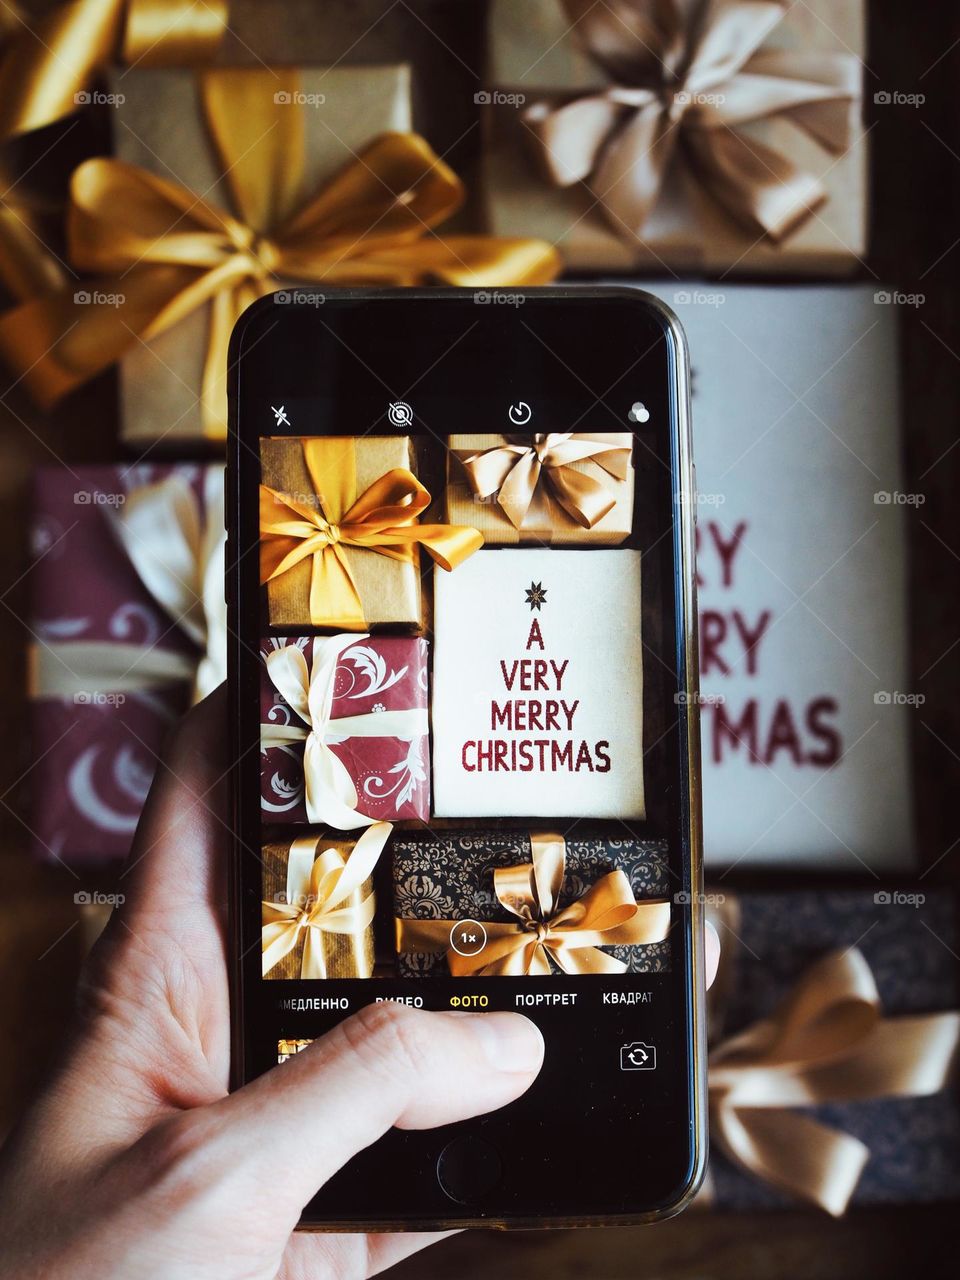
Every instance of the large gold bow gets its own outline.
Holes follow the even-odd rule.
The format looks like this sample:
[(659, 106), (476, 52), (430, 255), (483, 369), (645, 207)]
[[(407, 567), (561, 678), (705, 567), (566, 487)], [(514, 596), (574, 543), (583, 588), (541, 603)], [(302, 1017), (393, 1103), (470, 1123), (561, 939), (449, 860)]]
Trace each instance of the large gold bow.
[(76, 111), (85, 101), (85, 92), (98, 74), (114, 61), (145, 66), (181, 65), (211, 59), (227, 26), (229, 0), (67, 0), (33, 23), (21, 16), (0, 65), (0, 138), (41, 127)]
[(376, 820), (357, 812), (358, 797), (355, 785), (347, 769), (331, 749), (328, 739), (339, 741), (349, 738), (390, 737), (406, 740), (425, 737), (428, 732), (427, 708), (412, 708), (333, 717), (332, 708), (337, 668), (342, 651), (367, 639), (365, 635), (347, 634), (313, 639), (311, 670), (300, 647), (290, 643), (269, 653), (265, 662), (270, 679), (306, 727), (268, 722), (261, 723), (261, 751), (304, 741), (304, 796), (308, 821), (344, 830), (375, 824)]
[(615, 435), (590, 435), (568, 432), (536, 434), (465, 457), (462, 463), (471, 489), (477, 496), (487, 499), (496, 494), (498, 504), (516, 529), (521, 528), (541, 478), (564, 510), (583, 528), (592, 528), (615, 506), (617, 497), (602, 480), (575, 470), (570, 464), (589, 459), (618, 480), (626, 478), (631, 450)]
[(752, 234), (781, 242), (828, 198), (823, 184), (785, 155), (740, 132), (743, 125), (775, 117), (788, 119), (835, 155), (850, 145), (849, 106), (860, 94), (860, 66), (854, 55), (759, 48), (789, 8), (786, 0), (699, 0), (688, 13), (677, 0), (621, 0), (611, 5), (585, 0), (563, 0), (564, 8), (589, 52), (613, 79), (609, 88), (559, 104), (539, 101), (526, 110), (525, 120), (538, 140), (551, 182), (562, 187), (587, 180), (617, 233), (639, 237), (659, 193), (667, 170), (676, 164)]
[(311, 557), (310, 623), (362, 630), (366, 626), (362, 603), (344, 547), (361, 548), (396, 560), (413, 561), (419, 545), (445, 570), (452, 570), (482, 546), (483, 536), (471, 527), (445, 524), (419, 525), (418, 518), (431, 502), (430, 494), (409, 470), (397, 468), (387, 472), (358, 497), (356, 483), (355, 441), (350, 436), (303, 439), (304, 458), (316, 495), (316, 503), (260, 485), (261, 583), (275, 579), (302, 561)]
[(197, 646), (193, 655), (120, 639), (42, 641), (31, 652), (31, 696), (66, 698), (91, 692), (130, 693), (179, 682), (192, 681), (194, 701), (206, 696), (226, 678), (227, 622), (223, 592), (225, 538), (222, 467), (205, 467), (203, 483), (203, 512), (194, 490), (182, 474), (174, 473), (159, 482), (136, 487), (111, 518), (114, 533), (147, 590), (172, 621)]
[(953, 1012), (884, 1018), (871, 970), (859, 949), (829, 954), (806, 971), (772, 1016), (718, 1043), (709, 1056), (710, 1139), (730, 1158), (754, 1175), (813, 1203), (837, 1217), (845, 1211), (870, 1151), (857, 1139), (788, 1108), (882, 1097), (912, 1097), (933, 1094), (944, 1087), (955, 1059), (960, 1033), (960, 1014)]
[[(289, 853), (285, 902), (262, 900), (262, 973), (264, 977), (304, 939), (300, 976), (304, 979), (322, 979), (328, 976), (322, 934), (350, 935), (360, 939), (374, 918), (376, 902), (373, 892), (363, 897), (362, 886), (372, 873), (392, 829), (390, 823), (378, 823), (363, 833), (346, 859), (337, 849), (329, 848), (318, 854), (321, 837), (306, 836), (293, 840)], [(349, 976), (372, 977), (372, 968), (362, 959), (363, 949), (357, 946), (359, 971)]]
[(397, 951), (446, 952), (450, 971), (455, 977), (547, 976), (557, 967), (567, 974), (624, 973), (627, 965), (597, 948), (604, 946), (649, 944), (665, 940), (670, 926), (670, 904), (664, 899), (651, 899), (637, 904), (625, 873), (619, 868), (602, 877), (580, 898), (561, 910), (557, 906), (565, 871), (565, 841), (556, 833), (531, 833), (532, 864), (494, 870), (494, 889), (500, 903), (519, 923), (483, 922), (487, 943), (476, 956), (464, 956), (451, 944), (451, 931), (460, 922), (453, 920), (397, 919)]
[(295, 72), (242, 69), (201, 72), (202, 98), (209, 128), (239, 213), (236, 217), (175, 183), (121, 161), (105, 158), (87, 160), (73, 173), (68, 220), (69, 257), (79, 270), (104, 273), (78, 294), (71, 288), (40, 297), (0, 316), (0, 353), (44, 407), (112, 364), (136, 343), (154, 338), (206, 303), (211, 305), (201, 400), (204, 431), (214, 439), (225, 436), (227, 355), (230, 332), (243, 309), (282, 279), (343, 284), (394, 286), (441, 283), (474, 287), (545, 283), (557, 273), (560, 258), (544, 241), (474, 236), (435, 237), (431, 232), (463, 202), (461, 181), (416, 134), (387, 133), (374, 140), (304, 204), (301, 192), (305, 127)]

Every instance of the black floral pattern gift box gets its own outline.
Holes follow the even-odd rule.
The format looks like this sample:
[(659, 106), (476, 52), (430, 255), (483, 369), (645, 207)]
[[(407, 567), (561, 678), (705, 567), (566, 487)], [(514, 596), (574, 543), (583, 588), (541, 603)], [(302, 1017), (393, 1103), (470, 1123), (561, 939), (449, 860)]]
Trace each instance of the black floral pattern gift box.
[(564, 838), (555, 832), (434, 832), (395, 836), (393, 843), (394, 904), (398, 973), (406, 978), (448, 972), (456, 976), (542, 976), (559, 973), (659, 972), (669, 968), (670, 882), (665, 841)]

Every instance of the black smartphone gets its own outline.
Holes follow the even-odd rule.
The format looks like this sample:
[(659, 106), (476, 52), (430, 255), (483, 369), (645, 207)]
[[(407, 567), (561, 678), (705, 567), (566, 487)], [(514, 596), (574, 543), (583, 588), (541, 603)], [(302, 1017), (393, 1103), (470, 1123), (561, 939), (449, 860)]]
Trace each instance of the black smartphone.
[(240, 318), (230, 346), (227, 584), (234, 807), (233, 1072), (236, 1087), (274, 1068), (369, 1002), (400, 1001), (422, 1009), (519, 1010), (538, 1022), (547, 1043), (543, 1070), (526, 1095), (501, 1111), (432, 1132), (390, 1131), (335, 1175), (303, 1213), (303, 1227), (366, 1230), (492, 1225), (521, 1227), (650, 1221), (679, 1211), (696, 1191), (706, 1157), (693, 466), (689, 430), (687, 352), (678, 322), (658, 300), (631, 288), (558, 287), (526, 290), (283, 291), (259, 300)]

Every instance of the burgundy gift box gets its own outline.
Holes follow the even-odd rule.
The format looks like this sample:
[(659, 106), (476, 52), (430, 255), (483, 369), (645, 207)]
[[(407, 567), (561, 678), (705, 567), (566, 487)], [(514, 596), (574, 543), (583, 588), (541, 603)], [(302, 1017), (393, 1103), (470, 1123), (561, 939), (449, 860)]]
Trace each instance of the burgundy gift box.
[[(360, 826), (365, 818), (381, 822), (430, 817), (430, 776), (428, 730), (428, 643), (420, 637), (329, 636), (263, 640), (261, 653), (264, 663), (261, 681), (261, 796), (264, 821), (282, 823), (320, 822), (344, 830)], [(279, 656), (290, 646), (303, 655), (291, 663), (287, 654), (278, 667)], [(292, 703), (300, 696), (299, 711)]]
[[(138, 553), (132, 558), (118, 525), (146, 496), (150, 505), (136, 507), (156, 528), (161, 509), (160, 559), (173, 548), (172, 523), (179, 520), (187, 532), (178, 550), (191, 545), (198, 554), (203, 537), (191, 540), (208, 515), (222, 526), (222, 506), (213, 507), (209, 495), (223, 488), (218, 469), (189, 465), (40, 468), (35, 476), (32, 528), (33, 562), (29, 574), (33, 642), (30, 653), (32, 842), (39, 856), (81, 866), (114, 862), (126, 857), (156, 765), (157, 755), (173, 721), (189, 705), (193, 681), (204, 651), (170, 597), (165, 608), (146, 585), (148, 579), (156, 590), (159, 578), (142, 559), (148, 543), (142, 522), (130, 534)], [(190, 605), (198, 602), (182, 558), (167, 567)]]

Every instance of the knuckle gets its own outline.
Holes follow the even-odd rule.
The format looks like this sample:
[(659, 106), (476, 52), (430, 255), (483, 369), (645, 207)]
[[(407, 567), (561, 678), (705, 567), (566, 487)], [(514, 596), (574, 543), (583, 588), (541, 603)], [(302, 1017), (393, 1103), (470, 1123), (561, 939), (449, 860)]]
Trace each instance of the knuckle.
[(354, 1055), (366, 1069), (377, 1075), (394, 1081), (399, 1077), (415, 1078), (425, 1070), (427, 1064), (428, 1044), (421, 1016), (415, 1011), (393, 1003), (386, 1002), (365, 1007), (358, 1014), (341, 1024), (342, 1031)]

